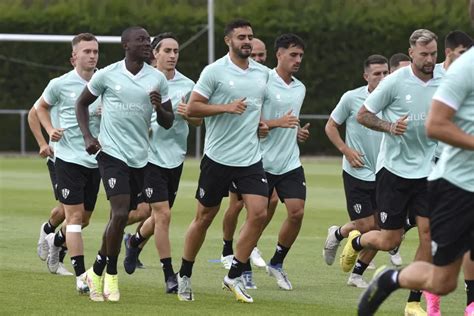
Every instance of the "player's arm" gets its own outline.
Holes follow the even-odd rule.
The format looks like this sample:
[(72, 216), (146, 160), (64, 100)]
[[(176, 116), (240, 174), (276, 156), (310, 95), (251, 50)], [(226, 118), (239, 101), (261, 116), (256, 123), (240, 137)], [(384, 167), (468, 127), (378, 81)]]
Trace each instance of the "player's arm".
[(41, 124), (47, 132), (51, 140), (51, 141), (56, 142), (60, 140), (63, 134), (64, 129), (60, 128), (54, 128), (51, 122), (50, 111), (49, 112), (50, 105), (45, 101), (43, 97), (41, 97), (38, 103), (38, 106), (36, 112), (39, 120)]
[(297, 140), (299, 143), (303, 143), (309, 138), (310, 134), (309, 127), (310, 127), (310, 123), (306, 123), (303, 127), (299, 126), (298, 125)]
[(335, 122), (333, 118), (330, 117), (327, 122), (325, 128), (325, 132), (329, 139), (338, 150), (345, 156), (347, 160), (351, 165), (352, 167), (356, 168), (360, 168), (364, 166), (363, 158), (363, 154), (347, 146), (343, 139), (341, 137), (339, 130), (341, 126)]
[(96, 100), (98, 96), (93, 95), (89, 90), (90, 89), (86, 86), (79, 97), (76, 102), (76, 113), (78, 124), (82, 133), (85, 142), (86, 150), (89, 154), (94, 154), (100, 149), (100, 145), (97, 139), (93, 137), (90, 131), (89, 126), (89, 114), (88, 107)]
[(186, 104), (185, 99), (185, 97), (183, 97), (178, 105), (177, 109), (177, 113), (180, 115), (190, 124), (197, 127), (198, 126), (202, 125), (202, 123), (203, 119), (201, 118), (192, 117), (188, 116), (187, 111), (188, 104)]
[(293, 110), (291, 110), (288, 112), (283, 116), (279, 118), (271, 120), (264, 120), (264, 121), (268, 126), (270, 130), (274, 128), (279, 128), (277, 127), (284, 128), (294, 128), (299, 126), (299, 119), (293, 113), (292, 115)]
[(357, 121), (361, 124), (369, 128), (377, 131), (389, 133), (395, 135), (401, 135), (405, 133), (408, 124), (407, 120), (408, 114), (401, 117), (395, 122), (389, 122), (381, 119), (377, 117), (375, 113), (370, 112), (364, 104), (360, 109), (357, 115)]
[(474, 150), (474, 136), (466, 133), (462, 130), (453, 122), (453, 118), (456, 112), (454, 109), (441, 101), (434, 99), (431, 106), (426, 123), (426, 128), (427, 136), (431, 138), (436, 139), (453, 146), (469, 150)]
[(28, 114), (28, 123), (31, 131), (39, 147), (39, 155), (43, 158), (50, 156), (52, 157), (54, 153), (48, 143), (45, 139), (41, 130), (41, 125), (39, 120), (37, 114), (35, 106), (32, 106)]
[(193, 91), (191, 95), (187, 109), (187, 115), (191, 117), (201, 118), (211, 116), (227, 113), (234, 114), (242, 114), (246, 109), (245, 98), (241, 98), (236, 100), (228, 104), (215, 104), (209, 105), (209, 99), (194, 91)]

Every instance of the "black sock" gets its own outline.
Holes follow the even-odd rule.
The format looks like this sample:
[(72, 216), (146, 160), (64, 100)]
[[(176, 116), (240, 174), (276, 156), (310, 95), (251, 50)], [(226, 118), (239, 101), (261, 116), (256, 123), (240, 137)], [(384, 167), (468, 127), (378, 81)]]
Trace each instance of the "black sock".
[(118, 273), (117, 270), (117, 266), (118, 256), (107, 256), (107, 258), (106, 263), (107, 261), (106, 273), (110, 275), (115, 275)]
[(421, 301), (422, 291), (416, 290), (411, 290), (409, 295), (407, 303), (408, 302), (419, 302)]
[(287, 254), (290, 249), (283, 246), (279, 243), (277, 244), (276, 250), (273, 256), (270, 261), (270, 264), (274, 266), (277, 265), (282, 265), (285, 258)]
[(62, 230), (59, 230), (55, 235), (54, 240), (54, 244), (56, 247), (60, 247), (61, 246), (65, 243), (66, 239), (66, 237), (63, 233)]
[(107, 261), (106, 260), (106, 256), (101, 254), (100, 251), (99, 251), (95, 261), (93, 265), (93, 270), (96, 275), (101, 276), (102, 276), (103, 272), (105, 269)]
[(361, 236), (363, 235), (361, 235), (357, 237), (352, 240), (352, 245), (353, 249), (357, 251), (361, 251), (363, 248), (364, 247), (360, 244)]
[(364, 263), (360, 260), (357, 260), (356, 264), (355, 265), (352, 273), (360, 275), (362, 275), (365, 271), (368, 266), (368, 264)]
[(194, 262), (192, 261), (187, 261), (186, 259), (182, 258), (182, 264), (179, 273), (180, 277), (186, 276), (191, 278), (193, 266)]
[(467, 298), (467, 302), (466, 306), (467, 306), (474, 302), (474, 280), (465, 280), (465, 285)]
[(234, 279), (241, 276), (243, 271), (244, 263), (241, 262), (234, 257), (232, 263), (231, 267), (229, 271), (228, 276), (230, 279)]
[(68, 248), (67, 250), (67, 247), (62, 246), (61, 249), (60, 253), (59, 254), (59, 262), (63, 263), (64, 261), (64, 257), (66, 256)]
[(394, 291), (400, 287), (398, 278), (399, 276), (399, 271), (395, 270), (388, 270), (381, 275), (379, 279), (379, 285), (384, 289), (390, 292), (390, 293)]
[(169, 258), (165, 258), (161, 259), (160, 260), (164, 274), (165, 282), (169, 277), (174, 275), (175, 274), (172, 266), (172, 260), (169, 256)]
[(339, 227), (335, 232), (335, 236), (338, 241), (341, 241), (345, 238), (342, 235), (341, 231), (341, 227)]
[(146, 240), (140, 233), (141, 232), (136, 232), (135, 234), (130, 237), (129, 241), (129, 245), (134, 248), (137, 248), (142, 242)]
[(49, 220), (48, 221), (45, 225), (44, 224), (43, 231), (47, 234), (54, 233), (56, 228), (56, 226), (53, 226)]
[(252, 270), (251, 264), (250, 262), (250, 258), (248, 261), (243, 264), (243, 270), (241, 271), (246, 272), (251, 272)]
[(77, 256), (71, 257), (71, 262), (73, 267), (75, 271), (76, 276), (78, 276), (82, 275), (85, 271), (84, 256), (82, 255)]
[(223, 247), (222, 256), (226, 256), (234, 254), (233, 253), (233, 240), (223, 240)]

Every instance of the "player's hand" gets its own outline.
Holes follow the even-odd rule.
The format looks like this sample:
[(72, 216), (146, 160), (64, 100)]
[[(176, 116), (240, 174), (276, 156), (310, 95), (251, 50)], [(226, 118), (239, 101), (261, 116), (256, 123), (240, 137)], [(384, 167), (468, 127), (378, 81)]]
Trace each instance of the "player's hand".
[(265, 122), (261, 121), (259, 123), (258, 132), (258, 136), (259, 138), (263, 138), (267, 137), (267, 136), (269, 132), (269, 127)]
[(40, 147), (39, 152), (40, 157), (45, 158), (49, 156), (49, 157), (53, 157), (54, 154), (52, 148), (48, 145), (50, 144), (45, 144)]
[(153, 106), (155, 110), (155, 111), (159, 108), (161, 107), (161, 95), (156, 91), (152, 91), (149, 93), (150, 99), (150, 101)]
[(346, 158), (350, 164), (353, 168), (361, 168), (364, 166), (363, 157), (364, 155), (355, 150), (348, 147), (347, 148), (343, 153)]
[(246, 97), (243, 98), (234, 100), (233, 102), (227, 105), (227, 113), (235, 114), (239, 114), (240, 115), (246, 111), (247, 105), (245, 102)]
[(184, 117), (182, 118), (188, 119), (187, 108), (189, 106), (185, 103), (185, 99), (184, 95), (181, 99), (181, 101), (178, 105), (177, 109), (177, 113), (182, 116)]
[(303, 143), (309, 138), (310, 134), (309, 130), (310, 124), (311, 123), (306, 123), (302, 128), (298, 128), (297, 137), (297, 141), (301, 143)]
[(406, 114), (398, 119), (398, 120), (390, 125), (390, 133), (393, 135), (402, 135), (406, 132), (408, 124), (408, 119), (407, 121), (408, 115), (409, 114)]
[(283, 128), (294, 128), (298, 126), (299, 126), (299, 121), (298, 117), (297, 117), (292, 114), (293, 110), (291, 110), (288, 112), (283, 116), (279, 119), (279, 126)]
[(57, 142), (62, 138), (64, 130), (63, 128), (53, 128), (49, 134), (51, 141), (56, 142)]
[(96, 154), (101, 148), (100, 144), (97, 139), (91, 136), (91, 137), (86, 138), (85, 141), (86, 151), (91, 155)]

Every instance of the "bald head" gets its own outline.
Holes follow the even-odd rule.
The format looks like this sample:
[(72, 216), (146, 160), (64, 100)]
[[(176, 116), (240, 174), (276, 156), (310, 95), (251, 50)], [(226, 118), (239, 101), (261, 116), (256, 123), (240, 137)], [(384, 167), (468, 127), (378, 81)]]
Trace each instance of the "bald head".
[(257, 38), (253, 38), (252, 41), (252, 51), (250, 57), (257, 62), (264, 64), (266, 60), (267, 56), (266, 47), (264, 42)]

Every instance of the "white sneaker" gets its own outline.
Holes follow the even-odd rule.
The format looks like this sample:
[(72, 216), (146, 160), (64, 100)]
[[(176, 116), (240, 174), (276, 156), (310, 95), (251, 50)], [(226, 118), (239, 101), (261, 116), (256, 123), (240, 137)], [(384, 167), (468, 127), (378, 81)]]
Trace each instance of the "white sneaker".
[(89, 288), (87, 284), (87, 275), (85, 271), (84, 273), (77, 277), (76, 278), (76, 290), (77, 290), (79, 294), (88, 294), (89, 292)]
[(397, 267), (403, 266), (402, 265), (403, 263), (402, 258), (399, 251), (398, 250), (395, 254), (391, 254), (390, 256), (390, 260), (392, 264), (393, 265)]
[(260, 268), (264, 268), (266, 267), (266, 263), (262, 257), (261, 255), (261, 251), (256, 247), (252, 250), (250, 257), (252, 264), (253, 265)]
[(46, 240), (48, 244), (49, 248), (49, 251), (47, 259), (47, 265), (50, 272), (54, 274), (58, 270), (59, 266), (59, 260), (61, 248), (54, 245), (54, 241), (55, 235), (54, 233), (51, 233), (47, 235)]
[(286, 273), (285, 272), (282, 267), (274, 266), (272, 266), (269, 262), (266, 269), (269, 276), (272, 276), (276, 278), (278, 286), (282, 289), (284, 290), (288, 290), (288, 291), (293, 289), (291, 283), (288, 278)]
[(48, 223), (46, 222), (41, 225), (39, 237), (37, 245), (37, 253), (39, 257), (42, 261), (46, 261), (49, 251), (49, 246), (47, 241), (46, 240), (47, 235), (44, 231), (44, 226)]
[(374, 270), (376, 269), (376, 265), (375, 265), (374, 261), (371, 261), (367, 267), (368, 270)]
[(323, 250), (323, 256), (325, 260), (326, 264), (331, 265), (334, 263), (337, 252), (337, 250), (340, 244), (340, 241), (335, 237), (335, 233), (338, 228), (338, 226), (332, 226), (328, 229), (328, 233)]
[(222, 263), (224, 268), (228, 270), (230, 270), (232, 264), (233, 256), (234, 258), (233, 254), (231, 255), (225, 256), (221, 255), (221, 263)]
[(191, 278), (190, 278), (186, 276), (180, 277), (180, 275), (178, 272), (177, 276), (178, 284), (178, 288), (177, 295), (179, 300), (182, 301), (194, 301), (194, 296), (192, 291), (191, 282)]
[(234, 279), (231, 279), (227, 276), (225, 276), (222, 285), (223, 289), (229, 290), (229, 291), (233, 292), (238, 302), (239, 301), (245, 303), (253, 303), (253, 298), (247, 293), (243, 282), (241, 277), (238, 277)]
[(71, 276), (74, 274), (72, 273), (66, 269), (66, 268), (64, 264), (65, 263), (59, 262), (58, 269), (57, 268), (56, 273), (58, 275), (67, 276)]
[(347, 282), (347, 285), (352, 286), (359, 288), (366, 288), (368, 287), (368, 283), (362, 278), (362, 276), (357, 274), (351, 273), (349, 278)]

